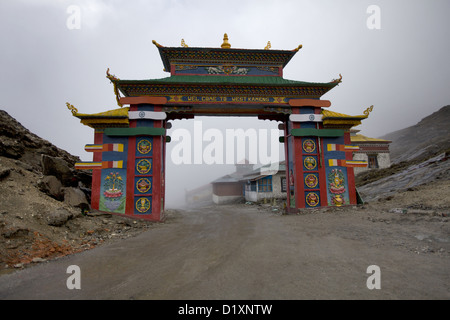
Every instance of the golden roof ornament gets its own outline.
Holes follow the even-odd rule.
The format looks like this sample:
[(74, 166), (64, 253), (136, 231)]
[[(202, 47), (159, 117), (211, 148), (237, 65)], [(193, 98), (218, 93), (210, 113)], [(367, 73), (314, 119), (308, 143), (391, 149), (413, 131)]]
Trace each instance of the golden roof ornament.
[(79, 112), (78, 111), (74, 106), (67, 102), (66, 103), (67, 108), (71, 111), (73, 115), (75, 115)]
[(269, 40), (268, 42), (265, 48), (263, 49), (268, 50), (271, 48), (271, 43)]
[(296, 52), (298, 52), (302, 47), (301, 43), (296, 49), (293, 50)]
[(226, 49), (230, 49), (231, 47), (230, 43), (228, 41), (228, 36), (226, 32), (224, 35), (223, 42), (221, 46), (221, 48)]
[(106, 76), (110, 81), (112, 81), (121, 80), (114, 75), (111, 75), (109, 72), (110, 69), (108, 68), (107, 67)]
[(372, 112), (373, 109), (373, 105), (372, 105), (366, 109), (363, 113), (366, 117), (368, 117), (370, 112)]
[(160, 48), (164, 47), (158, 43), (154, 40), (152, 40), (152, 42), (156, 47)]
[(120, 102), (120, 94), (117, 85), (116, 81), (121, 80), (114, 75), (111, 75), (109, 72), (110, 69), (108, 68), (106, 72), (106, 77), (112, 82), (114, 87), (114, 91), (116, 98), (117, 103), (121, 108), (122, 106), (122, 104)]
[(330, 82), (335, 83), (341, 83), (342, 81), (342, 76), (343, 75), (339, 74), (339, 79), (334, 79)]
[(188, 46), (185, 42), (185, 40), (183, 39), (181, 39), (181, 46), (187, 48)]

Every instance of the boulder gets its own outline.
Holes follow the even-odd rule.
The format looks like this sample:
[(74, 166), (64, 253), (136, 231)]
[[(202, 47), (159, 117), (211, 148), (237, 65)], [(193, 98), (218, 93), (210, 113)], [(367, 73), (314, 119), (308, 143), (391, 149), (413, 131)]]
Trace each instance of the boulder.
[(38, 188), (43, 192), (56, 199), (57, 200), (61, 201), (64, 199), (64, 195), (61, 190), (63, 186), (60, 180), (54, 176), (44, 176), (43, 178), (38, 181)]
[(76, 179), (74, 178), (73, 171), (69, 166), (69, 165), (64, 159), (56, 157), (49, 156), (45, 154), (42, 154), (41, 157), (42, 173), (45, 175), (54, 176), (60, 180), (64, 186), (72, 186), (76, 185)]
[(8, 177), (11, 172), (11, 169), (9, 168), (0, 168), (0, 180), (2, 180), (7, 177)]
[(89, 204), (83, 191), (77, 188), (69, 187), (65, 188), (63, 188), (64, 196), (64, 203), (71, 206), (75, 207), (84, 208), (89, 207)]
[(48, 225), (55, 226), (59, 227), (64, 225), (69, 219), (73, 218), (73, 214), (65, 209), (63, 208), (59, 208), (49, 213), (47, 217), (47, 221)]

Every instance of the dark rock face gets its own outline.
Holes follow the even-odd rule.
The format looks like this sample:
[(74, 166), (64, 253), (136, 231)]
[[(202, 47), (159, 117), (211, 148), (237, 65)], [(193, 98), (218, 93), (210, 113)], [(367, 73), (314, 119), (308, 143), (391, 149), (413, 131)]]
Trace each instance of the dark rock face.
[(68, 163), (64, 159), (56, 157), (49, 156), (45, 154), (41, 154), (41, 158), (42, 174), (49, 176), (55, 176), (65, 186), (71, 186), (76, 185), (76, 178), (74, 174), (74, 170), (70, 168)]
[(41, 153), (51, 157), (57, 157), (61, 158), (67, 162), (69, 167), (73, 167), (74, 163), (79, 161), (79, 158), (72, 155), (66, 151), (56, 147), (48, 141), (37, 136), (21, 125), (17, 120), (12, 117), (4, 110), (0, 110), (0, 156), (15, 159), (17, 159), (31, 167), (36, 171), (41, 171)]
[[(33, 171), (41, 175), (41, 178), (35, 183), (39, 190), (57, 200), (66, 202), (65, 198), (70, 199), (70, 203), (74, 202), (79, 208), (80, 206), (86, 207), (87, 203), (90, 199), (90, 191), (92, 176), (91, 172), (74, 169), (74, 164), (80, 161), (79, 157), (74, 156), (32, 133), (6, 112), (0, 109), (0, 157), (4, 157), (16, 159), (16, 164), (27, 171)], [(0, 168), (0, 180), (8, 177), (10, 170), (7, 168)], [(65, 190), (70, 187), (70, 191)]]

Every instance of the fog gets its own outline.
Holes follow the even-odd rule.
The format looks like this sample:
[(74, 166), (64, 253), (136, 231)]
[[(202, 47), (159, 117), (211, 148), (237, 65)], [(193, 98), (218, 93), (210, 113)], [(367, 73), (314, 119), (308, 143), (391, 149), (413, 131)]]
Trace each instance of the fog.
[[(393, 1), (325, 0), (321, 1), (281, 0), (231, 0), (227, 1), (185, 0), (113, 0), (109, 1), (2, 0), (0, 4), (0, 68), (1, 107), (31, 131), (86, 161), (92, 161), (92, 154), (84, 152), (84, 145), (93, 142), (93, 130), (79, 123), (64, 104), (69, 101), (82, 113), (96, 113), (118, 108), (111, 83), (105, 76), (106, 69), (121, 79), (155, 79), (170, 76), (164, 70), (159, 54), (152, 40), (169, 47), (179, 46), (182, 38), (191, 47), (220, 47), (224, 32), (228, 34), (232, 48), (263, 49), (270, 40), (272, 49), (292, 50), (302, 43), (303, 47), (284, 68), (284, 79), (314, 82), (328, 82), (342, 74), (343, 82), (322, 97), (332, 102), (330, 110), (353, 115), (360, 114), (372, 104), (375, 109), (359, 128), (364, 135), (375, 137), (413, 125), (426, 116), (450, 102), (450, 64), (448, 60), (450, 21), (447, 17), (450, 7), (450, 1)], [(178, 166), (172, 163), (168, 152), (178, 144), (173, 142), (168, 144), (167, 170), (167, 204), (175, 203), (184, 198), (184, 191), (206, 183), (234, 170), (232, 165), (183, 164)], [(277, 128), (277, 123), (273, 121), (260, 121), (255, 118), (200, 118), (204, 126), (223, 130), (237, 128)], [(80, 28), (69, 29), (71, 14), (69, 8), (73, 4), (80, 9)], [(379, 28), (368, 28), (374, 16), (368, 7), (375, 4), (379, 10)], [(172, 132), (178, 128), (193, 128), (193, 120), (173, 121)]]

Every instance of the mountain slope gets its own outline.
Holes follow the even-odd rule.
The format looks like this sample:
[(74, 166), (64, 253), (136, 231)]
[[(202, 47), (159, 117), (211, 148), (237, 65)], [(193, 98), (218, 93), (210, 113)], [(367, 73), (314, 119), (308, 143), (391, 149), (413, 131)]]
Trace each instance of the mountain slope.
[(431, 115), (426, 117), (415, 125), (410, 127), (387, 134), (380, 138), (392, 141), (390, 145), (391, 163), (398, 163), (403, 161), (420, 160), (424, 160), (432, 156), (450, 149), (450, 105), (447, 105)]

